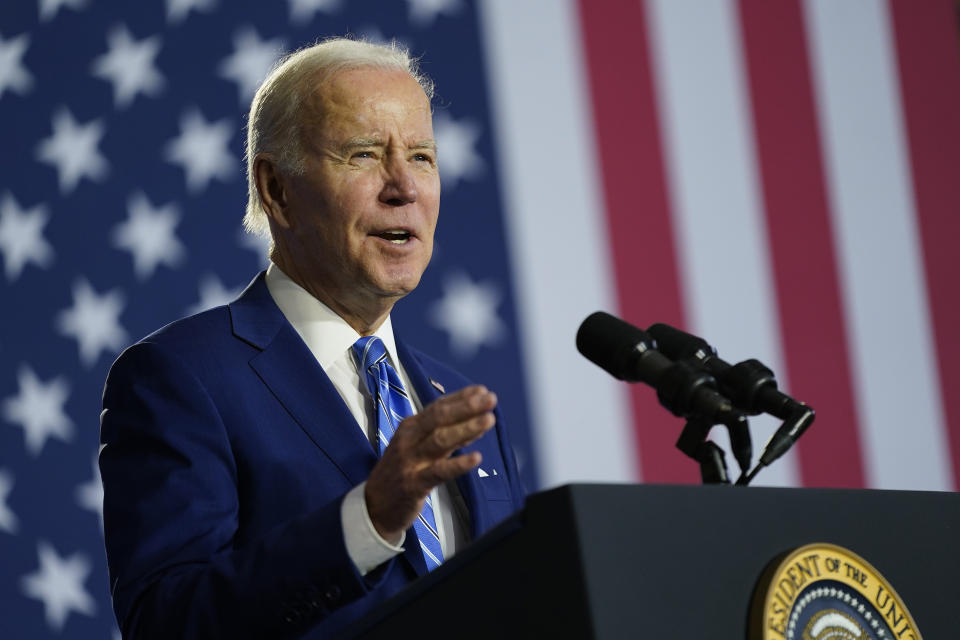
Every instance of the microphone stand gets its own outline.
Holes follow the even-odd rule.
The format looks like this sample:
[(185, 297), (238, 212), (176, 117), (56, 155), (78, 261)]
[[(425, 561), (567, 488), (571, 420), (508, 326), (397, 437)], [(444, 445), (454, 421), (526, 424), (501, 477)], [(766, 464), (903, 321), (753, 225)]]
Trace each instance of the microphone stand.
[(677, 448), (689, 457), (698, 462), (700, 466), (701, 477), (703, 484), (730, 484), (724, 451), (714, 443), (706, 438), (713, 424), (701, 418), (695, 417), (687, 421), (676, 444)]
[[(731, 484), (724, 452), (717, 444), (706, 439), (715, 423), (698, 415), (688, 419), (676, 444), (677, 448), (700, 465), (700, 471), (703, 484)], [(742, 413), (734, 412), (722, 424), (726, 425), (730, 433), (731, 442), (749, 442), (749, 435), (747, 419)], [(741, 479), (746, 475), (749, 468), (749, 457), (745, 461), (738, 458), (741, 468)]]

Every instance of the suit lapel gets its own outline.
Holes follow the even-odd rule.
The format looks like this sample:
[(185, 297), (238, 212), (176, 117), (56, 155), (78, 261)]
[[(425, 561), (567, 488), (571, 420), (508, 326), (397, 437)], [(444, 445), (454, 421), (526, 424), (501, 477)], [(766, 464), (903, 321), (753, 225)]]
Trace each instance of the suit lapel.
[(353, 484), (358, 484), (366, 479), (377, 458), (346, 405), (308, 348), (277, 307), (267, 289), (262, 271), (230, 307), (234, 336), (262, 350), (250, 360), (250, 365), (299, 426), (327, 455)]
[(424, 369), (420, 360), (416, 357), (411, 349), (401, 340), (395, 337), (397, 352), (405, 371), (410, 379), (421, 403), (424, 408), (435, 400), (443, 395), (441, 388), (445, 388), (441, 381), (430, 377), (429, 373)]
[(365, 481), (377, 459), (369, 442), (333, 385), (295, 330), (289, 327), (280, 331), (270, 345), (250, 361), (250, 365), (315, 444), (323, 450), (350, 480), (355, 485)]

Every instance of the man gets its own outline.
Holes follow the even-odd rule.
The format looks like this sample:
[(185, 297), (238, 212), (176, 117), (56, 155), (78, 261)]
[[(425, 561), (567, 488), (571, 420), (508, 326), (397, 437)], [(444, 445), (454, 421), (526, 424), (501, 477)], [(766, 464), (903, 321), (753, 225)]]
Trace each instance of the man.
[(495, 395), (394, 338), (389, 315), (395, 302), (415, 288), (431, 257), (440, 191), (430, 105), (432, 87), (403, 50), (337, 38), (293, 54), (268, 76), (251, 105), (247, 153), (250, 201), (245, 221), (250, 230), (270, 230), (272, 264), (233, 303), (169, 325), (125, 351), (112, 368), (105, 387), (101, 428), (105, 534), (114, 606), (124, 637), (239, 638), (327, 637), (439, 563), (522, 505), (523, 495), (508, 437), (497, 412)]

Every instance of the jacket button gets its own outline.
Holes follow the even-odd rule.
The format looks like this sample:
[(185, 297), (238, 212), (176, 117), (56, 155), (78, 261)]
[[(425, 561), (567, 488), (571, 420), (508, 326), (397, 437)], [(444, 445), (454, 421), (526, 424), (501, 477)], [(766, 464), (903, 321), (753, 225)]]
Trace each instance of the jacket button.
[(329, 606), (335, 603), (341, 598), (341, 592), (340, 588), (336, 585), (331, 585), (326, 589), (322, 595), (323, 599)]
[(303, 596), (304, 601), (308, 611), (314, 612), (321, 609), (322, 605), (320, 601), (321, 595), (315, 587), (311, 585), (306, 590)]

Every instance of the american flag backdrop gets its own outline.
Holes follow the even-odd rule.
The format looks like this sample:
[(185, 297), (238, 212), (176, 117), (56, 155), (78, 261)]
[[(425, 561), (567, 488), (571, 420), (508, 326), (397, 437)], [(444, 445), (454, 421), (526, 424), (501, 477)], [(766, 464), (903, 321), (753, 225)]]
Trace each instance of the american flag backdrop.
[[(100, 395), (108, 367), (122, 348), (172, 319), (231, 300), (265, 263), (265, 244), (243, 234), (245, 112), (256, 87), (279, 54), (328, 35), (352, 33), (374, 40), (398, 39), (410, 47), (439, 86), (434, 120), (444, 186), (435, 258), (418, 290), (396, 308), (394, 326), (407, 340), (495, 389), (509, 422), (525, 480), (531, 490), (574, 481), (697, 482), (696, 466), (672, 447), (682, 424), (659, 407), (651, 390), (620, 384), (575, 353), (574, 334), (583, 317), (601, 308), (641, 326), (667, 321), (707, 338), (728, 362), (757, 357), (776, 370), (781, 388), (818, 409), (817, 421), (792, 453), (758, 476), (756, 484), (955, 490), (960, 482), (960, 259), (960, 50), (956, 5), (949, 0), (398, 0), (250, 0), (12, 0), (0, 4), (0, 328), (0, 638), (115, 638), (101, 535), (101, 489), (96, 464)], [(769, 437), (776, 423), (752, 419), (755, 449)]]

